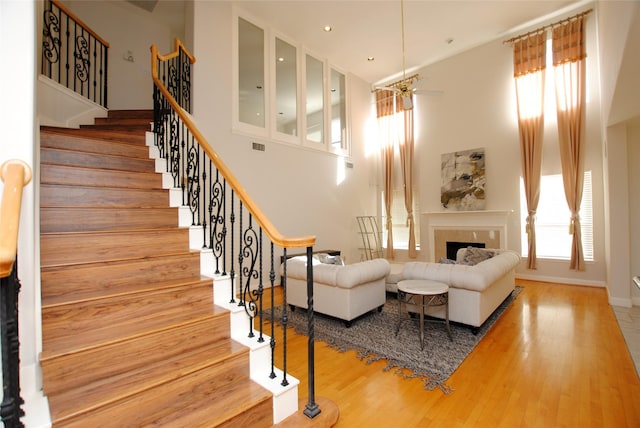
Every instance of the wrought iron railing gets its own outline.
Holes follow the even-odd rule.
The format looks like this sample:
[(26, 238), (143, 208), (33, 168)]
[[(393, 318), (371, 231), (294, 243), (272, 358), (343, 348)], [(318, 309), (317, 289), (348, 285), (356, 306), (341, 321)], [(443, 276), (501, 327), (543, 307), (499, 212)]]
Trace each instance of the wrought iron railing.
[(5, 186), (2, 195), (2, 203), (0, 209), (0, 336), (2, 359), (3, 396), (0, 406), (0, 419), (4, 426), (8, 428), (24, 426), (20, 419), (24, 414), (22, 407), (24, 401), (20, 392), (20, 375), (18, 316), (18, 297), (20, 289), (20, 284), (17, 274), (17, 244), (23, 187), (29, 183), (32, 175), (31, 168), (22, 161), (11, 160), (4, 163), (0, 168), (0, 176)]
[[(152, 75), (154, 82), (154, 122), (155, 144), (161, 157), (166, 161), (167, 171), (173, 178), (174, 187), (182, 189), (182, 205), (190, 207), (192, 225), (202, 227), (204, 246), (212, 251), (215, 274), (229, 275), (231, 286), (231, 302), (243, 307), (249, 318), (247, 336), (263, 343), (264, 339), (263, 294), (268, 285), (271, 291), (270, 332), (271, 360), (271, 378), (276, 378), (274, 361), (277, 342), (274, 333), (274, 290), (277, 273), (275, 261), (277, 248), (282, 248), (284, 264), (281, 282), (286, 303), (286, 262), (287, 248), (306, 248), (307, 259), (308, 325), (309, 336), (308, 347), (308, 374), (309, 396), (304, 414), (312, 418), (320, 412), (315, 400), (314, 385), (313, 273), (311, 260), (315, 237), (308, 236), (289, 238), (281, 235), (240, 184), (198, 129), (189, 113), (190, 105), (191, 66), (196, 60), (177, 39), (174, 52), (160, 56), (155, 45), (151, 47), (152, 57)], [(288, 317), (287, 305), (283, 304), (282, 322), (282, 342), (282, 386), (288, 386), (286, 346)], [(254, 331), (254, 323), (258, 331)]]
[(61, 3), (56, 0), (47, 0), (44, 2), (43, 21), (41, 74), (72, 90), (86, 98), (106, 108), (108, 100), (107, 85), (108, 55), (109, 43), (104, 40), (92, 30)]

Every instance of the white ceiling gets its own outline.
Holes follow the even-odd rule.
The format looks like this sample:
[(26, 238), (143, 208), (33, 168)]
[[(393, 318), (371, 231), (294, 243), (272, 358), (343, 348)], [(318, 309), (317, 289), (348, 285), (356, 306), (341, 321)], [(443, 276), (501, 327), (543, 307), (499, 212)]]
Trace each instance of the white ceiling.
[[(402, 53), (401, 0), (342, 0), (252, 1), (244, 0), (233, 2), (240, 8), (265, 25), (303, 45), (319, 56), (373, 84), (402, 77)], [(529, 26), (538, 24), (586, 3), (585, 1), (549, 0), (499, 0), (495, 1), (477, 0), (405, 0), (404, 11), (406, 66), (409, 71), (445, 58)], [(331, 25), (333, 29), (329, 34), (323, 31), (324, 25)], [(367, 61), (369, 56), (375, 57), (374, 61)]]

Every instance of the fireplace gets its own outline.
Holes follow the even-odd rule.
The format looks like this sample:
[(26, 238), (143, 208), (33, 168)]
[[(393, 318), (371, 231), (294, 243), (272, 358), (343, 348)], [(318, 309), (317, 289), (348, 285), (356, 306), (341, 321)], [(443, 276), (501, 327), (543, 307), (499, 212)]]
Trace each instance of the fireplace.
[(427, 235), (429, 252), (428, 259), (435, 262), (443, 258), (450, 258), (455, 259), (455, 250), (451, 258), (447, 248), (447, 242), (454, 242), (463, 243), (464, 248), (469, 245), (486, 248), (506, 248), (507, 238), (507, 227), (509, 216), (513, 211), (447, 211), (423, 213), (424, 223), (428, 229)]
[(474, 242), (446, 241), (446, 258), (452, 260), (456, 260), (456, 256), (459, 249), (464, 248), (470, 247), (486, 248), (486, 243)]

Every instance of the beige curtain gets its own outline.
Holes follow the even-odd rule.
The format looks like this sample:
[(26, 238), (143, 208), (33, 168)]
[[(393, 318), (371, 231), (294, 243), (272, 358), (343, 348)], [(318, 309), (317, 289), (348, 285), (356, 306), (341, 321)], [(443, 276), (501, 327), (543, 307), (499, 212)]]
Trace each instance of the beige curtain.
[(391, 133), (392, 128), (391, 123), (394, 114), (393, 103), (393, 94), (387, 91), (376, 90), (376, 105), (379, 133), (384, 144), (381, 148), (384, 177), (384, 199), (386, 215), (386, 222), (385, 226), (387, 230), (386, 258), (390, 259), (394, 258), (392, 217), (391, 208), (393, 197), (393, 164), (394, 150), (393, 137)]
[[(403, 111), (404, 121), (404, 138), (400, 140), (399, 148), (402, 171), (405, 207), (407, 211), (407, 224), (409, 228), (408, 258), (417, 258), (416, 242), (415, 237), (415, 226), (413, 208), (413, 183), (414, 141), (413, 109)], [(396, 106), (402, 106), (402, 100), (399, 95), (396, 99)]]
[(519, 39), (514, 43), (514, 73), (518, 111), (518, 119), (523, 179), (528, 212), (526, 223), (526, 230), (528, 238), (528, 255), (527, 268), (536, 270), (537, 264), (535, 226), (535, 216), (539, 200), (544, 120), (544, 76), (546, 49), (546, 33), (542, 32)]
[(552, 31), (552, 45), (556, 95), (558, 129), (563, 180), (566, 199), (571, 213), (570, 232), (573, 236), (571, 254), (570, 269), (581, 271), (585, 270), (584, 256), (582, 247), (581, 228), (579, 214), (582, 198), (584, 175), (584, 159), (583, 140), (585, 120), (584, 100), (585, 88), (585, 57), (584, 34), (583, 23), (585, 19), (581, 16), (576, 19), (562, 25), (554, 27)]

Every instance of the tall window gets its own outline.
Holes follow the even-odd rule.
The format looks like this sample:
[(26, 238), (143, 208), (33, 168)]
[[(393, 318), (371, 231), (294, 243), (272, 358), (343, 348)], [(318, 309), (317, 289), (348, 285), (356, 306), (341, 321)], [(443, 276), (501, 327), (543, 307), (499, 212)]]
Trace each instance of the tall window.
[[(569, 260), (571, 256), (572, 235), (569, 233), (571, 214), (568, 208), (564, 192), (562, 174), (541, 175), (540, 190), (540, 197), (536, 215), (537, 257), (542, 258)], [(584, 257), (588, 261), (593, 261), (593, 228), (592, 205), (592, 186), (591, 171), (585, 171), (584, 175), (583, 196), (580, 213), (580, 219)], [(521, 178), (520, 189), (520, 200), (522, 220), (522, 224), (526, 224), (526, 217), (527, 213), (523, 182)], [(522, 232), (522, 253), (523, 257), (528, 257), (527, 235), (523, 227)]]

